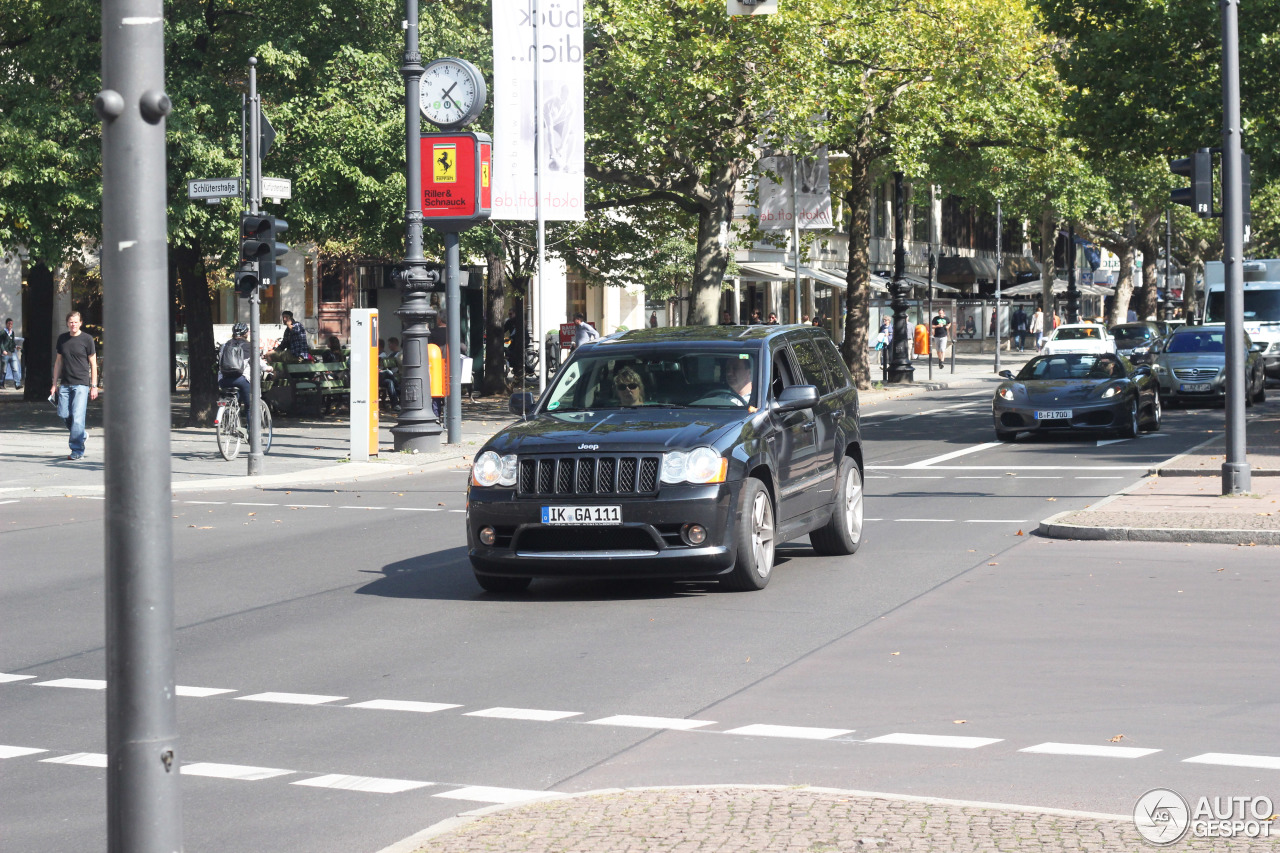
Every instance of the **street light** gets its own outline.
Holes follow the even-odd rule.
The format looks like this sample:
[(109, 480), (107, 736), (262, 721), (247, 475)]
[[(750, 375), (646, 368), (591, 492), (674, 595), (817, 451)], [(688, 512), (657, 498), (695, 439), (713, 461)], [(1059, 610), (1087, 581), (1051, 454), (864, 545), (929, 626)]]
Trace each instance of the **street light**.
[(906, 251), (904, 233), (905, 224), (904, 207), (903, 176), (901, 172), (894, 172), (894, 225), (895, 235), (894, 272), (890, 287), (892, 295), (893, 322), (892, 360), (888, 372), (888, 382), (894, 384), (909, 383), (913, 381), (914, 368), (910, 358), (910, 348), (912, 341), (907, 322), (907, 295), (908, 285), (904, 277)]
[[(934, 288), (933, 284), (936, 261), (933, 247), (930, 246), (927, 260), (928, 274), (928, 303), (927, 314), (931, 319), (933, 315), (933, 302)], [(932, 346), (931, 345), (928, 373), (930, 379), (932, 379), (933, 371)], [(932, 341), (932, 337), (930, 337), (930, 344)]]
[(1074, 225), (1070, 224), (1068, 234), (1068, 284), (1066, 292), (1066, 301), (1067, 323), (1079, 323), (1079, 305), (1080, 295), (1076, 283), (1076, 248), (1074, 230)]

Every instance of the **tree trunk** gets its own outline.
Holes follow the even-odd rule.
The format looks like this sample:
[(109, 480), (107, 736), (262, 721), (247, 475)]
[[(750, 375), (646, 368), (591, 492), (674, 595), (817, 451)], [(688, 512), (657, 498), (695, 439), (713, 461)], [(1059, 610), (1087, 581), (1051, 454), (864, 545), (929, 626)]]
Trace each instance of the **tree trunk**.
[(1196, 254), (1191, 257), (1183, 269), (1184, 278), (1183, 291), (1182, 317), (1189, 321), (1193, 314), (1201, 321), (1203, 320), (1196, 294), (1196, 281), (1203, 276), (1205, 263), (1202, 255)]
[(1053, 317), (1055, 316), (1053, 286), (1056, 276), (1055, 249), (1058, 226), (1058, 219), (1054, 211), (1047, 209), (1042, 213), (1040, 224), (1042, 284), (1041, 304), (1045, 317), (1043, 334), (1047, 337), (1053, 326)]
[(733, 188), (731, 184), (725, 192), (716, 194), (714, 200), (702, 207), (698, 215), (697, 253), (692, 283), (690, 304), (684, 325), (715, 325), (719, 318), (723, 278), (728, 265), (729, 253), (727, 245), (721, 242), (721, 227), (731, 221), (733, 209)]
[(849, 265), (846, 281), (844, 320), (844, 339), (840, 348), (841, 354), (858, 388), (864, 390), (871, 388), (870, 368), (868, 362), (869, 309), (870, 295), (869, 240), (871, 216), (871, 184), (870, 163), (863, 155), (850, 151), (850, 187), (844, 198), (850, 215), (847, 230), (849, 250)]
[(171, 253), (176, 259), (177, 273), (182, 286), (185, 319), (188, 338), (188, 376), (190, 395), (189, 427), (212, 427), (217, 402), (216, 371), (216, 356), (212, 325), (212, 302), (200, 242), (192, 246), (178, 246), (171, 249)]
[(1127, 322), (1128, 310), (1134, 287), (1133, 278), (1135, 263), (1135, 251), (1134, 246), (1130, 241), (1122, 244), (1115, 244), (1109, 247), (1119, 255), (1120, 266), (1115, 294), (1108, 322), (1112, 325)]
[(1139, 240), (1137, 247), (1143, 254), (1142, 281), (1142, 287), (1135, 293), (1136, 311), (1139, 320), (1155, 320), (1158, 301), (1158, 276), (1157, 261), (1159, 252), (1154, 240), (1145, 237)]
[(43, 261), (36, 261), (30, 268), (28, 274), (27, 297), (24, 307), (23, 327), (26, 332), (23, 347), (25, 356), (24, 390), (23, 399), (27, 401), (42, 401), (46, 399), (53, 380), (52, 371), (54, 338), (51, 334), (54, 324), (54, 284), (52, 272)]
[(488, 289), (486, 293), (486, 331), (482, 388), (485, 395), (503, 393), (505, 389), (505, 369), (503, 324), (507, 313), (505, 294), (506, 280), (504, 259), (499, 252), (492, 249), (485, 252), (488, 271)]

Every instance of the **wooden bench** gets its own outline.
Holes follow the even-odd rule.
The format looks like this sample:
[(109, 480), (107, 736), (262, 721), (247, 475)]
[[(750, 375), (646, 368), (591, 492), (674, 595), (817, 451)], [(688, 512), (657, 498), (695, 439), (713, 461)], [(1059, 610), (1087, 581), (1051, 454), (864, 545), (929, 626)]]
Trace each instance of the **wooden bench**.
[(309, 413), (324, 414), (341, 405), (349, 405), (349, 371), (347, 362), (307, 362), (303, 363), (278, 363), (273, 366), (274, 378), (271, 387), (264, 391), (264, 399), (276, 409), (290, 415)]

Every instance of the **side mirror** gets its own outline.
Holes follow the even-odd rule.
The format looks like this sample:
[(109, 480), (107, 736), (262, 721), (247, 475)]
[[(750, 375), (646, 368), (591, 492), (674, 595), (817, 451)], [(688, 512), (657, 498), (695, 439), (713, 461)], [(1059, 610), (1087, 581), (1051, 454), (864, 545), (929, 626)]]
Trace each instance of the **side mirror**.
[(1249, 351), (1255, 353), (1260, 353), (1266, 350), (1267, 344), (1262, 342), (1255, 342), (1250, 346)]
[(819, 396), (816, 386), (810, 385), (794, 385), (786, 388), (780, 393), (775, 406), (776, 411), (786, 412), (813, 408), (819, 401)]
[(1011, 370), (1001, 370), (998, 375), (1007, 379), (1011, 380), (1015, 378)]
[(1153, 375), (1152, 374), (1152, 370), (1150, 366), (1146, 364), (1141, 365), (1136, 367), (1132, 374), (1135, 378)]
[(509, 402), (509, 413), (517, 416), (524, 417), (535, 408), (536, 402), (533, 395), (529, 392), (518, 392), (511, 395)]

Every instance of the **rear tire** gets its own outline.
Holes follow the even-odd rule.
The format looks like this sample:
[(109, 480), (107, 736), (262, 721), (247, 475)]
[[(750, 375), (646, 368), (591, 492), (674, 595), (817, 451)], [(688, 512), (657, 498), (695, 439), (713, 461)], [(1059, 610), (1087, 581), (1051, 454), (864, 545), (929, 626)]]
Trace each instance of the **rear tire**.
[(837, 472), (837, 487), (832, 503), (832, 516), (826, 525), (810, 533), (810, 540), (815, 552), (824, 556), (842, 556), (855, 554), (860, 544), (863, 530), (863, 481), (860, 470), (852, 458), (843, 457)]
[(531, 583), (531, 578), (523, 577), (513, 577), (486, 575), (476, 573), (475, 578), (480, 587), (488, 592), (498, 594), (515, 594), (525, 591)]
[(1266, 392), (1265, 387), (1266, 377), (1264, 372), (1258, 385), (1258, 390), (1253, 396), (1253, 402), (1258, 403), (1264, 403), (1266, 400)]
[(273, 429), (270, 409), (264, 402), (260, 402), (258, 407), (260, 414), (260, 432), (262, 452), (264, 454), (268, 452), (271, 446)]
[(773, 565), (776, 530), (772, 503), (769, 494), (760, 481), (754, 478), (747, 478), (744, 483), (735, 508), (735, 515), (738, 520), (734, 533), (736, 556), (736, 562), (731, 572), (724, 580), (725, 587), (739, 591), (753, 591), (763, 589), (768, 583)]
[(239, 423), (239, 408), (230, 405), (223, 408), (219, 421), (216, 427), (216, 436), (220, 455), (227, 461), (232, 461), (237, 457), (242, 439), (242, 435)]

